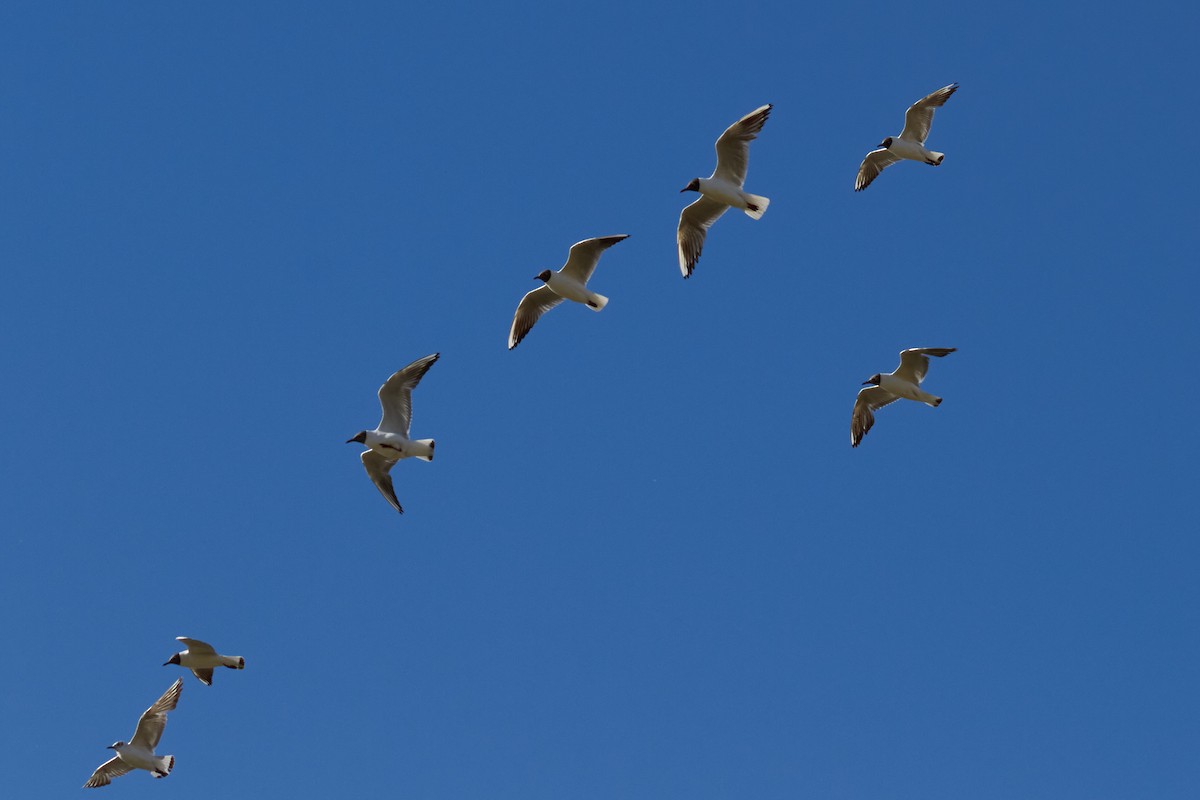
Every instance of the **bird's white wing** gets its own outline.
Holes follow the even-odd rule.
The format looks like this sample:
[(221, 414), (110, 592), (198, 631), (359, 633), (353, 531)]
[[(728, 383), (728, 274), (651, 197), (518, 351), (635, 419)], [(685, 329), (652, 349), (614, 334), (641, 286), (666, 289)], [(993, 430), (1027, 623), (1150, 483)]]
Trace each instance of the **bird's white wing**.
[(887, 167), (901, 160), (884, 147), (869, 152), (860, 165), (855, 182), (855, 191), (862, 191)]
[(877, 386), (870, 386), (860, 390), (857, 397), (852, 414), (851, 427), (851, 441), (852, 447), (857, 447), (862, 439), (874, 424), (874, 411), (899, 399), (897, 396)]
[(390, 474), (390, 470), (398, 460), (388, 459), (373, 450), (362, 451), (361, 459), (367, 473), (370, 478), (380, 492), (399, 513), (404, 514), (403, 509), (395, 494)]
[(956, 82), (932, 93), (913, 104), (906, 112), (904, 128), (899, 138), (917, 142), (924, 145), (930, 131), (935, 109), (944, 105), (947, 100), (959, 88)]
[(199, 654), (216, 654), (215, 649), (210, 645), (202, 641), (186, 637), (176, 637), (177, 641), (184, 643), (190, 653)]
[(195, 667), (190, 669), (194, 676), (206, 686), (211, 686), (213, 681), (214, 668), (195, 668)]
[(943, 357), (956, 350), (956, 348), (909, 348), (900, 353), (900, 365), (893, 374), (912, 383), (919, 385), (927, 373), (929, 363), (928, 356)]
[(677, 235), (679, 265), (684, 278), (690, 277), (700, 256), (705, 240), (707, 229), (728, 210), (729, 206), (703, 196), (683, 209), (680, 217)]
[(507, 345), (510, 350), (516, 347), (522, 340), (542, 315), (562, 302), (563, 298), (548, 287), (544, 285), (527, 293), (520, 302), (514, 316)]
[(112, 779), (126, 774), (135, 768), (115, 755), (96, 769), (82, 788), (94, 788), (108, 785)]
[(584, 240), (575, 244), (570, 249), (568, 259), (560, 271), (564, 274), (574, 278), (585, 285), (592, 275), (602, 253), (606, 249), (628, 237), (628, 235), (613, 235), (615, 236), (600, 237)]
[(438, 360), (440, 353), (434, 353), (415, 361), (390, 376), (380, 388), (378, 394), (383, 412), (379, 430), (392, 433), (397, 433), (408, 438), (411, 421), (411, 393), (431, 366)]
[(748, 143), (757, 137), (769, 115), (773, 105), (767, 104), (756, 109), (734, 123), (719, 137), (716, 143), (717, 165), (712, 177), (724, 179), (736, 183), (739, 187), (743, 185), (748, 172)]
[(175, 709), (181, 692), (183, 678), (179, 678), (153, 705), (142, 714), (130, 743), (132, 745), (144, 748), (152, 752), (159, 742), (166, 724), (168, 712)]

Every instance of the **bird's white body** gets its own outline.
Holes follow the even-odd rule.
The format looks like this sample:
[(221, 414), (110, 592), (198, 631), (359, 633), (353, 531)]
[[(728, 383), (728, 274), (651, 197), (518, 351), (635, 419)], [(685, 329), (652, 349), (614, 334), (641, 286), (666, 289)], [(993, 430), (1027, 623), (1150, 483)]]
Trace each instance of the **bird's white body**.
[(367, 431), (365, 445), (390, 461), (413, 457), (432, 462), (434, 454), (434, 439), (427, 439), (411, 440), (400, 434), (376, 429)]
[(768, 198), (748, 193), (742, 190), (741, 186), (730, 181), (716, 176), (705, 179), (698, 179), (699, 191), (702, 195), (722, 204), (743, 210), (747, 215), (755, 219), (761, 218), (770, 202)]
[(545, 283), (554, 293), (565, 299), (580, 303), (597, 312), (603, 309), (609, 298), (589, 290), (584, 283), (560, 271), (552, 271), (548, 279)]
[(132, 744), (120, 744), (113, 747), (121, 761), (132, 767), (149, 771), (157, 777), (163, 777), (171, 771), (174, 761), (174, 755), (167, 755), (159, 756), (154, 754), (152, 750)]
[(946, 154), (925, 148), (922, 143), (906, 139), (902, 137), (896, 137), (893, 141), (889, 150), (893, 155), (903, 159), (911, 160), (933, 165), (940, 165)]
[(924, 391), (916, 384), (911, 381), (893, 374), (880, 374), (879, 387), (899, 397), (924, 403), (935, 408), (942, 402), (941, 398)]

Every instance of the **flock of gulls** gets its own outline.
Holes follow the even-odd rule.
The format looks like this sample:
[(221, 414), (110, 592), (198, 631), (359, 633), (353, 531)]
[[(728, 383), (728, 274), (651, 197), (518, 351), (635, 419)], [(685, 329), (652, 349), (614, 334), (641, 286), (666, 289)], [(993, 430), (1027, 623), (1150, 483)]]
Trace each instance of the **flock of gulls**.
[[(756, 221), (764, 215), (771, 200), (745, 191), (750, 142), (760, 134), (773, 106), (769, 104), (755, 109), (725, 130), (716, 142), (717, 165), (709, 178), (694, 178), (680, 192), (695, 191), (701, 196), (681, 211), (677, 234), (679, 266), (685, 280), (691, 276), (700, 257), (708, 230), (729, 208), (738, 208)], [(413, 391), (440, 355), (435, 352), (417, 360), (390, 376), (377, 391), (383, 415), (376, 429), (361, 431), (347, 441), (365, 445), (360, 457), (367, 474), (384, 498), (400, 513), (404, 511), (394, 491), (390, 470), (400, 460), (413, 457), (432, 462), (435, 450), (434, 439), (410, 439)], [(629, 236), (623, 234), (586, 239), (571, 246), (566, 263), (558, 271), (544, 270), (534, 277), (544, 284), (526, 294), (517, 306), (507, 341), (510, 351), (521, 342), (544, 313), (568, 300), (601, 312), (609, 299), (587, 288), (603, 252)], [(891, 374), (874, 373), (858, 393), (851, 417), (851, 445), (856, 448), (874, 424), (874, 411), (903, 398), (937, 407), (943, 399), (920, 389), (932, 357), (945, 357), (956, 348), (909, 348), (900, 353), (900, 364)], [(118, 741), (108, 747), (116, 754), (95, 770), (83, 788), (101, 787), (137, 768), (148, 771), (158, 779), (171, 773), (175, 756), (154, 754), (166, 725), (167, 713), (176, 708), (182, 688), (182, 677), (142, 714), (130, 742)], [(951, 83), (916, 102), (906, 111), (904, 128), (898, 136), (886, 138), (862, 160), (855, 181), (855, 192), (867, 188), (885, 168), (906, 159), (939, 167), (945, 154), (925, 148), (936, 107), (942, 107), (959, 86)], [(164, 662), (188, 668), (203, 684), (211, 686), (215, 667), (244, 669), (244, 657), (221, 655), (207, 643), (186, 637), (176, 637), (188, 647)]]
[[(83, 788), (94, 788), (108, 785), (113, 779), (139, 768), (148, 771), (156, 778), (166, 777), (174, 767), (174, 755), (156, 755), (155, 750), (165, 729), (168, 712), (176, 708), (182, 689), (182, 678), (178, 678), (165, 693), (140, 716), (134, 733), (128, 742), (118, 740), (107, 748), (115, 751), (115, 755), (95, 770)], [(175, 637), (188, 648), (175, 654), (162, 666), (173, 664), (186, 667), (205, 685), (212, 685), (214, 667), (244, 669), (244, 657), (221, 655), (210, 645), (202, 641), (186, 637)]]

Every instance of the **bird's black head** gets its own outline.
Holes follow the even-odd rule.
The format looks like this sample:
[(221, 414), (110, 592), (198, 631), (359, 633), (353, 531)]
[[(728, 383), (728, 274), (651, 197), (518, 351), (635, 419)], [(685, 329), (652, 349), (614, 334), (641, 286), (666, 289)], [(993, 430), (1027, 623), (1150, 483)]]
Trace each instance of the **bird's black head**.
[(893, 143), (893, 137), (887, 137), (877, 146), (880, 148), (889, 149)]
[(180, 655), (181, 654), (177, 653), (172, 655), (170, 659), (166, 662), (164, 662), (164, 666), (172, 664), (179, 665), (181, 664)]
[(880, 385), (881, 379), (881, 374), (877, 373), (869, 378), (868, 380), (864, 381), (862, 385)]
[(366, 444), (365, 443), (367, 432), (365, 431), (361, 431), (350, 439), (346, 440), (346, 443), (355, 442)]
[(548, 270), (544, 270), (533, 278), (545, 282), (549, 282), (551, 275), (551, 270), (547, 269)]
[(700, 192), (699, 183), (700, 178), (695, 178), (686, 186), (680, 190), (680, 194), (687, 191), (693, 191)]

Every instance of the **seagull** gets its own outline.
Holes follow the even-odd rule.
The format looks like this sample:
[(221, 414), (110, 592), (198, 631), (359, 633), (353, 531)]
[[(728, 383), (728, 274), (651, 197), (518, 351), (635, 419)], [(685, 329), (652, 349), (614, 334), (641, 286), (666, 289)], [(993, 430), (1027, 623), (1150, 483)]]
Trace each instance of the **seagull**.
[(417, 360), (390, 376), (380, 388), (378, 394), (383, 414), (377, 430), (361, 431), (346, 442), (363, 443), (368, 449), (362, 452), (361, 459), (368, 475), (384, 497), (401, 515), (404, 511), (394, 492), (390, 471), (397, 461), (411, 456), (427, 461), (433, 461), (435, 441), (431, 439), (412, 440), (408, 438), (411, 419), (411, 393), (428, 370), (440, 358), (438, 352)]
[(919, 387), (928, 370), (929, 356), (942, 357), (954, 352), (957, 348), (911, 348), (900, 352), (900, 366), (892, 373), (874, 375), (862, 384), (869, 387), (860, 390), (852, 413), (851, 430), (851, 445), (856, 448), (874, 423), (874, 411), (901, 398), (922, 402), (932, 407), (938, 407), (943, 399), (923, 391)]
[(699, 192), (701, 197), (681, 211), (677, 235), (679, 265), (684, 278), (690, 277), (700, 256), (708, 228), (731, 207), (742, 209), (751, 219), (760, 219), (770, 203), (768, 198), (747, 193), (742, 190), (747, 175), (749, 142), (757, 137), (769, 115), (773, 105), (767, 104), (754, 110), (726, 129), (716, 142), (717, 165), (710, 178), (695, 178), (680, 192), (693, 191)]
[(508, 340), (509, 351), (517, 346), (543, 314), (567, 299), (580, 303), (598, 312), (606, 306), (609, 298), (587, 290), (586, 285), (597, 265), (604, 250), (629, 237), (624, 234), (587, 239), (576, 243), (570, 247), (568, 259), (559, 271), (544, 270), (533, 278), (543, 281), (544, 285), (527, 293), (519, 303), (512, 324)]
[(218, 654), (211, 645), (196, 639), (181, 636), (175, 638), (187, 646), (184, 651), (175, 653), (164, 665), (174, 664), (189, 668), (196, 677), (205, 685), (212, 685), (214, 667), (222, 666), (233, 669), (244, 669), (244, 658), (239, 656), (226, 656)]
[(855, 192), (863, 190), (887, 167), (903, 159), (918, 161), (938, 167), (944, 159), (944, 153), (926, 149), (924, 143), (929, 134), (935, 108), (943, 106), (959, 85), (955, 83), (939, 89), (913, 104), (905, 113), (905, 125), (898, 137), (887, 137), (862, 160), (855, 182)]
[(141, 715), (130, 743), (118, 741), (107, 747), (116, 751), (116, 755), (96, 769), (83, 788), (93, 788), (108, 785), (112, 778), (121, 776), (136, 768), (150, 771), (157, 778), (165, 777), (173, 768), (175, 759), (173, 755), (156, 756), (154, 752), (165, 727), (168, 712), (176, 708), (182, 686), (182, 678), (178, 678), (156, 702)]

